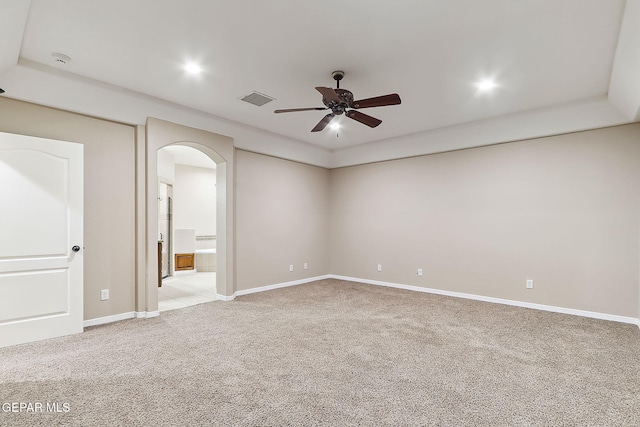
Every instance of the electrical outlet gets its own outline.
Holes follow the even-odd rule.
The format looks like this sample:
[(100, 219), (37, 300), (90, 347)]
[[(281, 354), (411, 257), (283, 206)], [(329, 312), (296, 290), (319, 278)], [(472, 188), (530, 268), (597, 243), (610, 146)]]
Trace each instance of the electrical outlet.
[(308, 268), (308, 263), (305, 262), (303, 266), (306, 271)]
[(100, 293), (100, 297), (101, 301), (104, 301), (109, 299), (109, 289), (102, 289)]
[(417, 271), (417, 275), (419, 276), (423, 276), (423, 271), (422, 269), (418, 269)]
[(290, 265), (289, 267), (289, 271), (292, 272), (294, 271), (294, 265)]
[(526, 282), (526, 289), (533, 289), (534, 285), (534, 281), (531, 279), (527, 279)]
[(380, 272), (382, 271), (382, 266), (383, 265), (379, 264), (377, 266), (377, 271)]

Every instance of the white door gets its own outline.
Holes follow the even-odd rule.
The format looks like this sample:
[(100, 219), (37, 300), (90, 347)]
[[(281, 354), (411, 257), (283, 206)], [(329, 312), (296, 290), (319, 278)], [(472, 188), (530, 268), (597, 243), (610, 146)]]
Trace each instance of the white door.
[(0, 133), (0, 347), (82, 332), (83, 323), (83, 146), (79, 144), (4, 133)]

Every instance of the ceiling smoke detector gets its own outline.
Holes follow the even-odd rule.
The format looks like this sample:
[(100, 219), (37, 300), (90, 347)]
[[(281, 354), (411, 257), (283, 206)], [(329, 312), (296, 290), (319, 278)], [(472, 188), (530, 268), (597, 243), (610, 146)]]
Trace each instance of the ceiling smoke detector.
[(54, 52), (53, 51), (52, 56), (55, 62), (59, 64), (66, 64), (71, 61), (70, 57), (64, 54), (58, 52)]

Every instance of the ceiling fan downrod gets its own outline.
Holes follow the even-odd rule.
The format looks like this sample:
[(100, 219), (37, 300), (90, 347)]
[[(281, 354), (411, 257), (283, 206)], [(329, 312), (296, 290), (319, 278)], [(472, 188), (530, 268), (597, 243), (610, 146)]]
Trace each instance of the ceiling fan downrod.
[(344, 76), (345, 75), (344, 71), (337, 70), (332, 73), (332, 77), (336, 80), (337, 88), (338, 90), (340, 87), (340, 81)]

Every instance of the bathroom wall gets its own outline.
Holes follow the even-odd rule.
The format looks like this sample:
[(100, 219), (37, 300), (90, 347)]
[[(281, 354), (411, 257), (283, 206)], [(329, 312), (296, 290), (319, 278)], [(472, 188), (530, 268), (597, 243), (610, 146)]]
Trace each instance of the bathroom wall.
[(216, 173), (215, 169), (175, 164), (175, 180), (173, 190), (173, 212), (174, 228), (194, 228), (197, 236), (216, 234)]
[(167, 151), (162, 149), (158, 151), (158, 177), (159, 181), (169, 184), (173, 185), (175, 181), (175, 161), (173, 156)]

